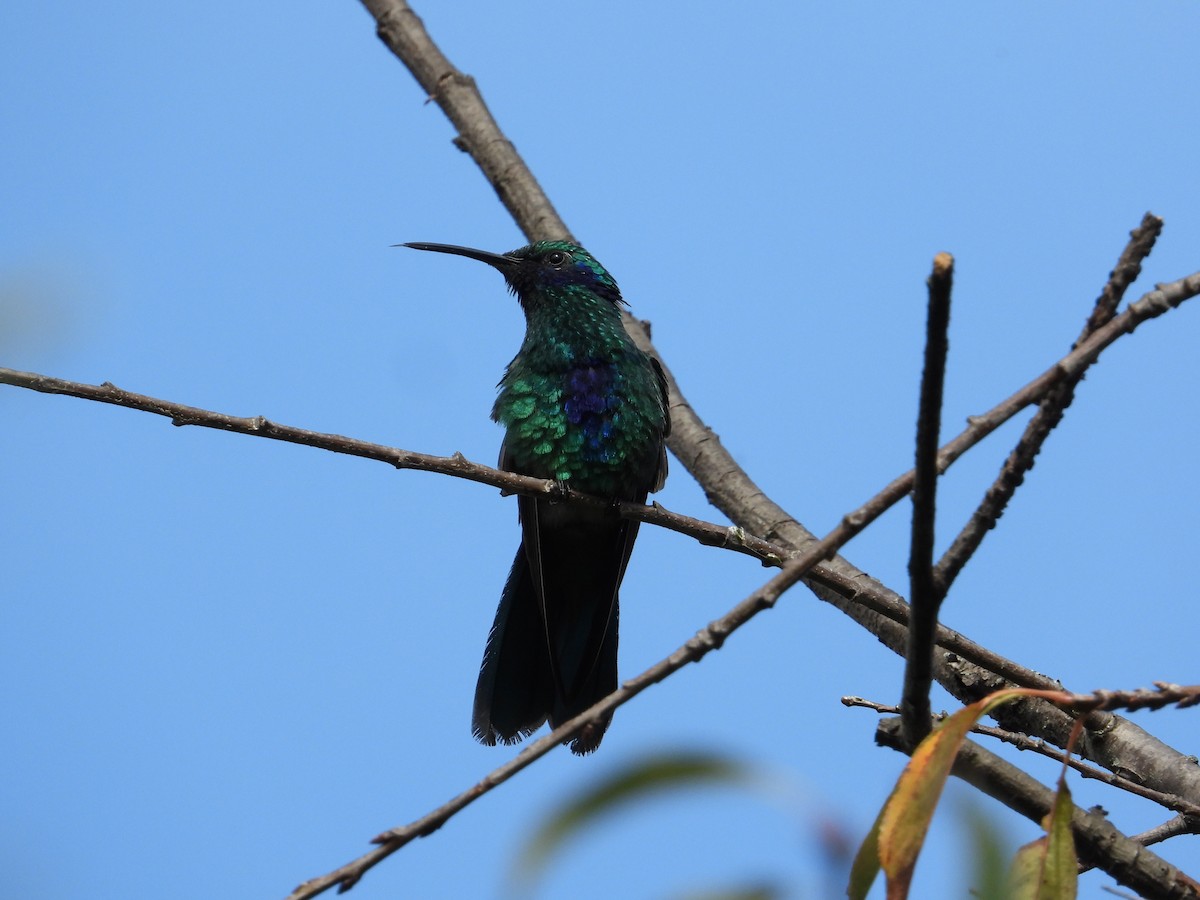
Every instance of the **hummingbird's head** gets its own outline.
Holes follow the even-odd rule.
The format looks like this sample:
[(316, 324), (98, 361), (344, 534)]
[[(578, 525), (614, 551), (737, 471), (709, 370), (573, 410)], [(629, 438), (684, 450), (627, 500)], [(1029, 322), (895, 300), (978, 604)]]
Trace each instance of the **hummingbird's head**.
[(504, 254), (497, 254), (459, 246), (428, 243), (405, 243), (404, 247), (460, 255), (489, 264), (502, 273), (510, 289), (526, 308), (548, 301), (563, 300), (582, 294), (594, 295), (619, 307), (624, 302), (614, 279), (594, 257), (579, 245), (564, 241), (540, 241)]

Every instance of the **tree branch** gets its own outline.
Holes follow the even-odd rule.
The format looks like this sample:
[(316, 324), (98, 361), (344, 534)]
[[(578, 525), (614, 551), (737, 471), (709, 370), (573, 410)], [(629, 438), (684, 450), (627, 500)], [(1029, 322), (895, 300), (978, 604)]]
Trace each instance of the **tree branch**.
[(932, 272), (927, 282), (929, 294), (924, 362), (918, 415), (912, 497), (913, 506), (909, 564), (910, 586), (910, 617), (901, 705), (903, 732), (914, 749), (930, 731), (931, 715), (929, 695), (933, 677), (933, 657), (939, 608), (944, 595), (937, 590), (933, 566), (937, 480), (937, 455), (944, 387), (954, 258), (943, 252), (935, 258)]
[(1161, 842), (1174, 837), (1186, 834), (1200, 834), (1200, 818), (1192, 816), (1179, 815), (1147, 831), (1134, 835), (1130, 839), (1146, 846)]
[[(1044, 740), (1004, 729), (983, 725), (977, 725), (971, 729), (973, 733), (996, 738), (1021, 750), (1034, 752), (1069, 766), (1086, 778), (1097, 780), (1156, 803), (1163, 807), (1200, 821), (1200, 804), (1191, 802), (1176, 795), (1153, 790), (1121, 776), (1090, 766), (1074, 756), (1049, 745)], [(1200, 703), (1200, 686), (1183, 687), (1161, 683), (1157, 690), (1121, 692), (1099, 691), (1089, 695), (1075, 695), (1072, 699), (1079, 701), (1076, 705), (1109, 704), (1116, 708), (1136, 709), (1143, 708), (1159, 709), (1172, 703), (1180, 710)], [(856, 696), (842, 696), (841, 701), (844, 706), (870, 709), (880, 714), (897, 715), (902, 711), (899, 706), (880, 703)], [(945, 713), (931, 717), (931, 721), (939, 721), (945, 718)]]
[(1022, 751), (1031, 751), (1069, 766), (1085, 778), (1099, 781), (1151, 801), (1171, 810), (1200, 819), (1200, 804), (1195, 804), (1175, 795), (1152, 790), (1120, 776), (1087, 764), (1075, 757), (1047, 744), (1044, 740), (986, 725), (978, 725), (971, 730), (978, 734), (995, 738), (1011, 745)]
[[(1001, 471), (976, 510), (937, 565), (935, 578), (943, 595), (1000, 517), (1034, 462), (1050, 432), (1061, 422), (1065, 410), (1073, 400), (1075, 390), (1082, 377), (1082, 373), (1074, 377), (1066, 379), (1040, 401), (1039, 408), (1028, 424), (1021, 438), (1002, 466)], [(1073, 348), (1077, 348), (1101, 327), (1111, 321), (1126, 290), (1141, 272), (1141, 264), (1151, 251), (1163, 225), (1163, 220), (1147, 212), (1138, 227), (1132, 231), (1130, 240), (1120, 257)]]
[(530, 240), (574, 238), (523, 160), (495, 122), (472, 77), (461, 72), (445, 57), (427, 33), (421, 20), (404, 0), (361, 0), (375, 20), (378, 38), (401, 60), (429, 97), (437, 103), (458, 130), (454, 145), (468, 153), (479, 167), (516, 223)]
[(1132, 285), (1141, 274), (1141, 265), (1150, 254), (1163, 228), (1163, 220), (1148, 211), (1139, 226), (1130, 232), (1130, 240), (1127, 244), (1095, 304), (1093, 311), (1076, 342), (1075, 347), (1113, 317), (1128, 287)]

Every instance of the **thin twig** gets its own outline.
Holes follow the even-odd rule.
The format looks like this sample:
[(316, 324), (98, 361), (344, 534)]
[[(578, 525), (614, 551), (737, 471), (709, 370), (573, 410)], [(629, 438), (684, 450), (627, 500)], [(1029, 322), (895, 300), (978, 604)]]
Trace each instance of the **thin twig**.
[(1151, 801), (1173, 811), (1186, 815), (1200, 817), (1200, 804), (1195, 804), (1175, 795), (1153, 790), (1121, 776), (1095, 767), (1048, 744), (1043, 740), (992, 726), (979, 725), (972, 729), (976, 733), (995, 738), (1011, 745), (1019, 750), (1034, 752), (1069, 766), (1085, 778), (1096, 780)]
[[(1200, 293), (1200, 271), (1171, 283), (1159, 285), (1127, 308), (1124, 312), (1100, 328), (1078, 347), (1047, 370), (986, 413), (970, 418), (967, 428), (940, 449), (937, 458), (938, 471), (943, 473), (969, 449), (1030, 404), (1037, 402), (1061, 380), (1082, 376), (1108, 346), (1123, 335), (1131, 333), (1143, 323), (1164, 313)], [(880, 505), (888, 507), (912, 490), (915, 472), (910, 470), (889, 483), (870, 503), (864, 505), (865, 514), (870, 514)]]
[(1200, 705), (1200, 685), (1184, 686), (1169, 682), (1158, 681), (1153, 689), (1117, 690), (1099, 690), (1086, 694), (1071, 694), (1071, 702), (1075, 709), (1082, 711), (1124, 709), (1132, 712), (1145, 709), (1156, 711), (1171, 705), (1180, 710)]
[(1177, 836), (1200, 833), (1200, 819), (1193, 816), (1179, 815), (1151, 829), (1133, 836), (1130, 839), (1147, 846), (1164, 841)]
[(1142, 264), (1150, 254), (1163, 228), (1163, 220), (1147, 211), (1138, 227), (1131, 231), (1129, 240), (1094, 306), (1093, 311), (1076, 342), (1075, 347), (1113, 317), (1128, 287), (1132, 285), (1140, 275)]
[(881, 703), (860, 696), (852, 695), (845, 695), (840, 698), (841, 705), (851, 708), (866, 708), (880, 714), (893, 715), (898, 715), (900, 711), (899, 705)]
[[(1015, 492), (1023, 482), (1051, 431), (1058, 425), (1073, 399), (1075, 390), (1083, 376), (1081, 372), (1062, 381), (1040, 401), (1038, 410), (1027, 425), (1020, 439), (1001, 467), (1001, 471), (970, 518), (937, 565), (935, 579), (943, 595), (1002, 515)], [(1163, 225), (1163, 220), (1147, 212), (1140, 225), (1131, 232), (1131, 237), (1095, 304), (1082, 332), (1073, 345), (1077, 349), (1095, 332), (1112, 320), (1126, 290), (1141, 273), (1141, 264), (1151, 251)]]

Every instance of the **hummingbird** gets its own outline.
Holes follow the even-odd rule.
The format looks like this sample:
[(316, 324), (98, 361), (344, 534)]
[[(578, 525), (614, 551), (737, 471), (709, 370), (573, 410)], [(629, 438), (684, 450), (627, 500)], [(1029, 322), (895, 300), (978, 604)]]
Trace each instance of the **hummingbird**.
[[(665, 440), (670, 431), (666, 378), (658, 362), (635, 346), (620, 319), (624, 302), (615, 280), (584, 247), (565, 241), (540, 241), (504, 254), (436, 243), (406, 243), (406, 247), (467, 257), (497, 268), (522, 307), (526, 322), (524, 341), (500, 380), (492, 418), (506, 429), (497, 466), (507, 471), (555, 481), (573, 490), (616, 501), (644, 503), (648, 493), (662, 488), (667, 472)], [(473, 733), (483, 744), (516, 743), (548, 721), (551, 729), (579, 714), (617, 688), (618, 594), (640, 523), (619, 517), (614, 509), (531, 496), (517, 497), (521, 539), (487, 642), (474, 698)], [(584, 727), (570, 742), (572, 752), (581, 756), (596, 751), (610, 722), (611, 714)]]

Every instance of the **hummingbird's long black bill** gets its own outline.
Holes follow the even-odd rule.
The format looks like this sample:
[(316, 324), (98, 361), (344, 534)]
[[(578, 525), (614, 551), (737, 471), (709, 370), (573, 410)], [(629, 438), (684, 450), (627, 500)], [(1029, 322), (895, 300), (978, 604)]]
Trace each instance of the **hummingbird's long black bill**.
[(461, 246), (436, 243), (411, 242), (393, 246), (401, 246), (420, 250), (438, 252), (467, 257), (486, 263), (502, 271), (508, 270), (518, 262), (512, 257), (471, 248)]

